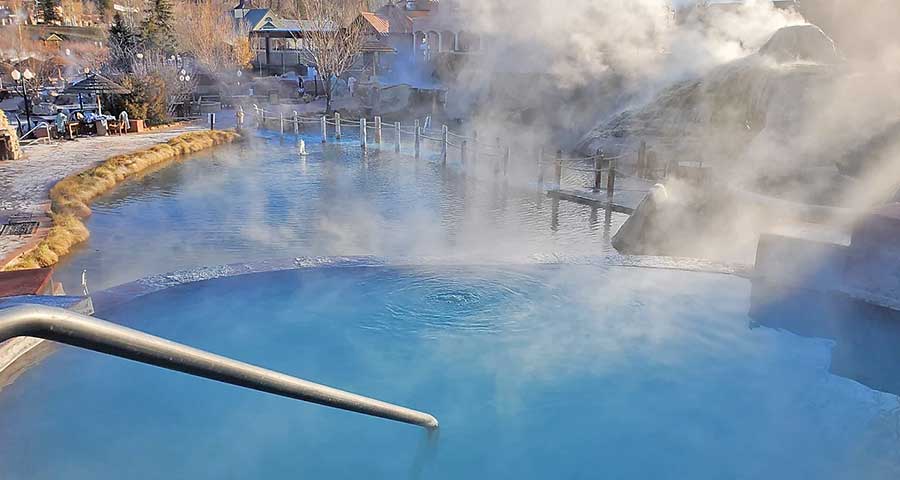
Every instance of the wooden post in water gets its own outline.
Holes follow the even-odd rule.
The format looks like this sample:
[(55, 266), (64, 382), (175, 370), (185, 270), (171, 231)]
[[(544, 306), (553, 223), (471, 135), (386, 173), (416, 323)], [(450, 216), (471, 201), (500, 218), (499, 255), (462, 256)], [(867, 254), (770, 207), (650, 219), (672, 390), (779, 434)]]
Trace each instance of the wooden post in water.
[(339, 112), (335, 112), (334, 116), (335, 126), (335, 138), (339, 140), (340, 138), (341, 140), (341, 119), (340, 114)]
[(642, 140), (639, 147), (638, 152), (637, 164), (638, 176), (640, 178), (646, 178), (647, 176), (648, 165), (647, 152), (647, 145), (646, 141)]
[(400, 153), (401, 151), (401, 145), (402, 141), (401, 132), (401, 124), (398, 120), (398, 122), (395, 122), (394, 128), (395, 128), (396, 137), (395, 152)]
[(415, 130), (414, 151), (414, 158), (420, 158), (420, 145), (421, 129), (420, 124), (417, 118), (414, 125)]
[(602, 171), (603, 155), (602, 151), (598, 150), (594, 157), (594, 183), (593, 192), (599, 192), (601, 188), (602, 182)]
[(281, 113), (279, 115), (280, 124), (279, 129), (281, 137), (282, 136), (284, 136), (284, 115), (285, 114)]
[(472, 134), (473, 142), (472, 164), (477, 164), (478, 160), (478, 134), (477, 130), (473, 130)]
[(448, 148), (448, 143), (449, 139), (448, 134), (448, 129), (447, 125), (442, 125), (442, 144), (441, 157), (442, 165), (446, 165), (447, 160)]
[(610, 200), (613, 197), (615, 184), (616, 169), (615, 164), (615, 160), (609, 160), (609, 170), (607, 176), (607, 196)]
[(507, 178), (508, 172), (508, 168), (510, 157), (510, 146), (506, 146), (505, 149), (503, 161), (503, 172), (504, 178)]
[(543, 190), (544, 177), (543, 158), (544, 151), (543, 147), (538, 148), (537, 157), (538, 179), (537, 183), (539, 190)]
[(365, 151), (367, 147), (367, 141), (366, 120), (364, 117), (359, 119), (360, 137), (360, 145), (363, 151)]
[(321, 118), (321, 135), (322, 133), (321, 143), (326, 143), (327, 141), (327, 118), (324, 114)]
[(380, 145), (382, 142), (382, 122), (380, 116), (374, 116), (375, 126), (375, 139), (376, 143)]
[(208, 118), (209, 116), (209, 122), (210, 130), (215, 130), (215, 113), (209, 113)]
[(261, 119), (260, 110), (258, 106), (254, 104), (256, 124), (256, 128), (259, 129), (261, 128)]
[(294, 134), (297, 135), (299, 134), (299, 121), (298, 114), (295, 110), (292, 113), (292, 119), (294, 127)]
[(556, 151), (557, 153), (555, 163), (555, 178), (557, 189), (561, 189), (562, 162), (562, 149)]
[(462, 140), (460, 148), (460, 160), (462, 165), (464, 166), (466, 161), (467, 147), (467, 140)]

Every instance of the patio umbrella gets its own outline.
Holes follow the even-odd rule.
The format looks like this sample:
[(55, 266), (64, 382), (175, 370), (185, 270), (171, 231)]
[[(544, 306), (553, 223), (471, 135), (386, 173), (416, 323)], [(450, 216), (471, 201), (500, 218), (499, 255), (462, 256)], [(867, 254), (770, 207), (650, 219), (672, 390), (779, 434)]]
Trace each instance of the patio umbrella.
[(130, 90), (118, 84), (106, 77), (98, 73), (89, 73), (85, 78), (70, 85), (65, 91), (67, 93), (77, 93), (80, 101), (82, 94), (88, 93), (97, 96), (98, 114), (102, 114), (100, 100), (100, 93), (106, 93), (123, 94), (130, 93)]

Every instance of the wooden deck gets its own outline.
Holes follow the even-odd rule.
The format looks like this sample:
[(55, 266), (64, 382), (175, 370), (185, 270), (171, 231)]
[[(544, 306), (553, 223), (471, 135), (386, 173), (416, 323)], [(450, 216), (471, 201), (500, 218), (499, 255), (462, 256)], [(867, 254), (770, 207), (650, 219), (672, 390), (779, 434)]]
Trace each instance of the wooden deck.
[(578, 188), (556, 188), (548, 190), (547, 195), (559, 199), (596, 207), (607, 208), (619, 213), (632, 214), (654, 184), (654, 182), (634, 177), (620, 177), (615, 180), (617, 181), (611, 198), (605, 188), (596, 191), (586, 187)]

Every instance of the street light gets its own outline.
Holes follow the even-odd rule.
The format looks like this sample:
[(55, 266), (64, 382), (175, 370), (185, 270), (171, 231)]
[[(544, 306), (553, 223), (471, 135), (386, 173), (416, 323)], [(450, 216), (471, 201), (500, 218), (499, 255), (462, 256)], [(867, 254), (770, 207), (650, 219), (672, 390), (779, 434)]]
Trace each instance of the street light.
[(185, 116), (190, 116), (190, 111), (191, 107), (190, 103), (191, 99), (191, 93), (189, 90), (190, 86), (188, 82), (190, 82), (191, 77), (183, 68), (179, 73), (180, 73), (178, 78), (179, 82), (183, 82), (183, 86), (179, 90), (185, 93), (183, 104), (183, 109), (186, 110)]
[(27, 67), (24, 72), (19, 72), (16, 68), (11, 72), (11, 76), (17, 85), (21, 87), (21, 95), (25, 103), (25, 108), (27, 127), (26, 132), (31, 130), (31, 108), (28, 93), (28, 82), (34, 79), (34, 75)]

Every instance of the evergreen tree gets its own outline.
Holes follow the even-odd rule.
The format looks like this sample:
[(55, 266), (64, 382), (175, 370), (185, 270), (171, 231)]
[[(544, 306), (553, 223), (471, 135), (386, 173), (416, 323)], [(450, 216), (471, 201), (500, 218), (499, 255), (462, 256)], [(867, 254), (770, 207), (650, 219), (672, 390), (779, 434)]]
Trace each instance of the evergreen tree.
[(146, 12), (145, 18), (141, 26), (141, 36), (145, 48), (150, 49), (157, 49), (166, 54), (176, 53), (176, 44), (174, 32), (173, 8), (171, 0), (150, 0), (148, 8)]
[(56, 9), (57, 5), (57, 0), (39, 0), (39, 5), (41, 12), (43, 16), (44, 22), (48, 24), (60, 20), (58, 13)]
[(109, 11), (112, 7), (112, 0), (93, 0), (96, 5), (97, 9), (100, 14), (103, 14)]
[(112, 63), (119, 68), (127, 68), (132, 57), (138, 49), (139, 37), (132, 27), (119, 12), (116, 12), (108, 33), (108, 42), (110, 49), (110, 55)]

